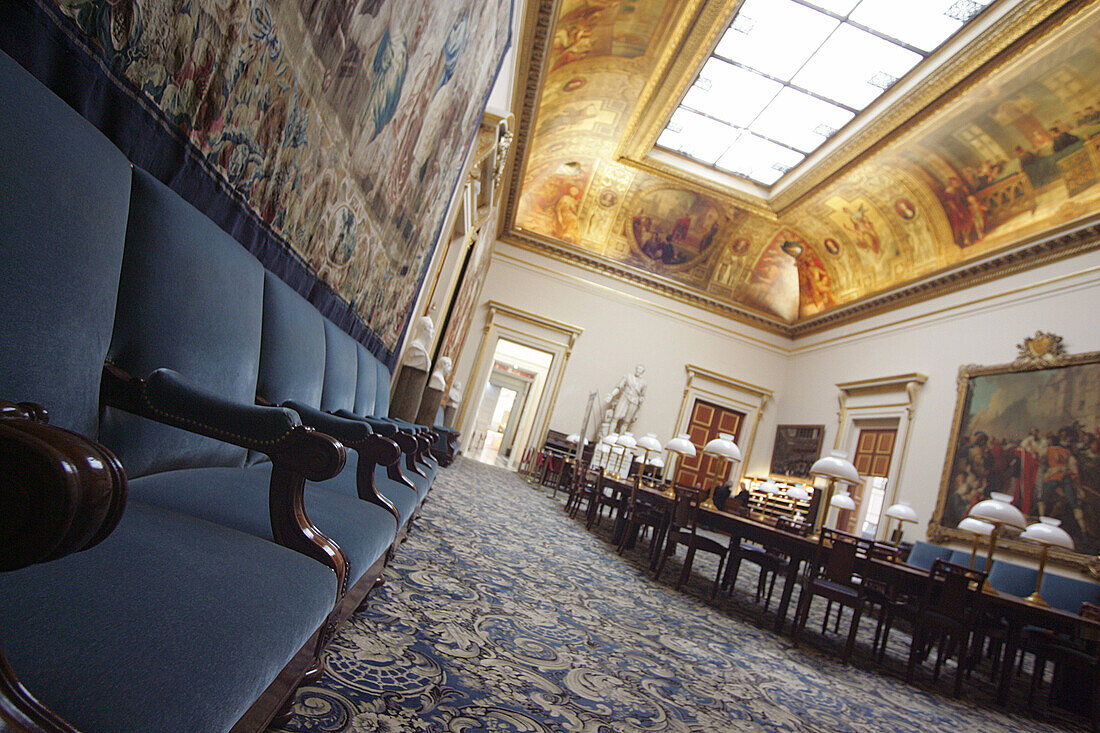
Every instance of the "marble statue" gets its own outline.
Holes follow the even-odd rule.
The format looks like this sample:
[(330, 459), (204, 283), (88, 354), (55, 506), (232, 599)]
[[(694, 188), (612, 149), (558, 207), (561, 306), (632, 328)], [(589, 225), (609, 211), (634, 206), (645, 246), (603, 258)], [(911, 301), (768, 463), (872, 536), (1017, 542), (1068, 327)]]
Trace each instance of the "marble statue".
[(442, 392), (446, 387), (446, 383), (453, 369), (451, 357), (444, 356), (439, 359), (439, 365), (432, 374), (428, 382), (428, 388), (435, 389)]
[(643, 377), (646, 368), (639, 363), (633, 373), (623, 376), (607, 398), (605, 412), (600, 427), (601, 437), (609, 433), (621, 433), (630, 431), (636, 419), (639, 410), (645, 398), (647, 383)]
[(409, 366), (427, 372), (430, 366), (429, 350), (431, 347), (434, 334), (434, 324), (430, 316), (424, 315), (417, 322), (417, 329), (416, 334), (406, 353), (404, 363)]

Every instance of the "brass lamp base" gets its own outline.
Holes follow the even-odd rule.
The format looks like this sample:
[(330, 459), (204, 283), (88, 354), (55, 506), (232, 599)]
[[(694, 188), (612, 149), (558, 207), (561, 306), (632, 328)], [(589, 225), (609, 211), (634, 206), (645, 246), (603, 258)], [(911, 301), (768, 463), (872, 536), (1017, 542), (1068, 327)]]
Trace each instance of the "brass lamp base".
[(1040, 607), (1049, 607), (1049, 605), (1040, 595), (1038, 591), (1037, 591), (1022, 599), (1025, 602)]

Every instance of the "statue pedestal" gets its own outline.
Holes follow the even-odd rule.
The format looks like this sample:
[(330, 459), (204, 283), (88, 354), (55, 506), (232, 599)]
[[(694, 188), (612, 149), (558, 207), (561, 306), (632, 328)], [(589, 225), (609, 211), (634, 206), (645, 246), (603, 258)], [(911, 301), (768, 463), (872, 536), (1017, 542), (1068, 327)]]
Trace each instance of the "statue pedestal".
[(436, 424), (436, 419), (441, 402), (444, 394), (442, 390), (428, 387), (423, 392), (422, 397), (416, 417), (412, 422), (421, 425), (432, 426)]
[(457, 413), (457, 407), (453, 406), (448, 406), (444, 408), (444, 425), (448, 428), (454, 429), (454, 423)]
[(424, 393), (424, 389), (429, 377), (428, 371), (406, 365), (402, 365), (398, 371), (397, 384), (390, 402), (389, 416), (398, 419), (408, 422), (414, 422)]

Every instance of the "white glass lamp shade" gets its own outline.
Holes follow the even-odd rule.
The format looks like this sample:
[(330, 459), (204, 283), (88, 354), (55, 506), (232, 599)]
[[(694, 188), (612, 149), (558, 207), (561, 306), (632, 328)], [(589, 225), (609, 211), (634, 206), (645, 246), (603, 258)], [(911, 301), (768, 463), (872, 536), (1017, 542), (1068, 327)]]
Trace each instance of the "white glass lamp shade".
[(637, 448), (647, 451), (659, 452), (664, 449), (654, 433), (650, 433), (637, 440)]
[(990, 498), (979, 502), (972, 507), (968, 516), (983, 520), (995, 524), (1006, 525), (1022, 529), (1026, 526), (1027, 522), (1021, 511), (1011, 504), (1011, 496), (995, 492), (990, 494)]
[(814, 463), (810, 470), (811, 475), (827, 477), (853, 484), (859, 483), (860, 479), (858, 472), (854, 466), (849, 460), (846, 452), (838, 450), (832, 450), (829, 456), (825, 456)]
[(785, 494), (790, 498), (797, 501), (805, 501), (810, 499), (810, 494), (802, 484), (787, 487)]
[(778, 486), (774, 480), (769, 479), (769, 480), (760, 484), (759, 489), (763, 492), (769, 494), (775, 494), (779, 493)]
[(731, 440), (731, 436), (724, 434), (720, 434), (719, 438), (711, 439), (704, 447), (702, 452), (723, 457), (733, 461), (740, 461), (742, 457), (741, 451), (735, 443)]
[(669, 441), (666, 447), (671, 452), (684, 456), (692, 457), (696, 456), (696, 449), (694, 445), (690, 440), (687, 434), (680, 434)]
[(842, 510), (855, 510), (856, 506), (854, 501), (850, 494), (843, 492), (834, 495), (830, 500), (830, 505)]
[(957, 529), (973, 534), (981, 536), (989, 536), (994, 529), (994, 525), (973, 517), (967, 517), (958, 522)]
[(619, 435), (616, 441), (617, 445), (627, 448), (633, 448), (638, 444), (632, 433), (625, 433), (620, 435)]
[(609, 444), (601, 442), (596, 448), (602, 453), (610, 453), (611, 447)]
[(615, 433), (609, 433), (600, 441), (606, 444), (611, 445), (616, 444), (619, 437), (619, 435)]
[(887, 508), (885, 512), (885, 516), (897, 519), (904, 522), (912, 522), (914, 523), (918, 521), (918, 517), (915, 511), (909, 502), (899, 502)]
[(1060, 520), (1045, 516), (1039, 518), (1039, 522), (1030, 525), (1020, 534), (1020, 538), (1046, 545), (1052, 545), (1071, 550), (1076, 548), (1070, 535), (1060, 527)]
[(566, 439), (567, 442), (573, 444), (580, 442), (580, 435), (575, 433), (569, 435)]
[(660, 456), (652, 456), (647, 462), (647, 464), (655, 467), (662, 468), (666, 465), (664, 461)]

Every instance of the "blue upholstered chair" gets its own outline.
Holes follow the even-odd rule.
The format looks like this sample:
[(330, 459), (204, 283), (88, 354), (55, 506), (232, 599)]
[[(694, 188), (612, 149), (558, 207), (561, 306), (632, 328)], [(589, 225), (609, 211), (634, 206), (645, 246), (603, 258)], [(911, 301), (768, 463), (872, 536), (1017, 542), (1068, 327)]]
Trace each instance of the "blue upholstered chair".
[[(283, 404), (298, 412), (305, 423), (336, 437), (353, 449), (346, 469), (337, 477), (325, 483), (326, 488), (375, 503), (396, 512), (401, 530), (405, 529), (419, 507), (419, 496), (414, 488), (391, 479), (383, 471), (399, 459), (400, 450), (396, 443), (374, 433), (368, 425), (358, 421), (352, 422), (321, 412), (326, 372), (325, 320), (313, 306), (274, 274), (267, 272), (265, 276), (263, 326), (258, 382), (258, 396), (272, 403)], [(376, 466), (382, 469), (383, 476), (377, 477)], [(370, 375), (373, 383), (373, 368)]]
[[(147, 502), (133, 493), (114, 532), (90, 550), (0, 574), (0, 644), (17, 676), (32, 695), (79, 730), (125, 732), (229, 730), (302, 649), (330, 614), (338, 589), (334, 572), (303, 554), (274, 543)], [(5, 275), (0, 307), (0, 396), (39, 403), (49, 409), (52, 423), (93, 438), (99, 430), (101, 376), (115, 318), (131, 190), (131, 169), (125, 158), (103, 136), (5, 55), (0, 53), (0, 214), (0, 269)], [(261, 413), (286, 421), (282, 411)]]
[(918, 540), (914, 545), (906, 561), (910, 565), (926, 569), (930, 569), (935, 559), (948, 559), (951, 554), (950, 548), (932, 544)]
[[(115, 366), (136, 377), (158, 369), (169, 369), (227, 403), (253, 406), (256, 397), (261, 348), (265, 282), (264, 268), (249, 252), (179, 196), (145, 172), (135, 168), (131, 192), (130, 213), (113, 337), (108, 356)], [(229, 527), (261, 538), (283, 542), (269, 516), (268, 497), (276, 472), (271, 462), (249, 463), (249, 452), (232, 445), (159, 424), (131, 414), (108, 409), (102, 420), (101, 439), (119, 456), (131, 477), (131, 495), (148, 503)], [(304, 508), (311, 522), (347, 556), (342, 588), (351, 588), (365, 578), (364, 587), (372, 586), (396, 537), (397, 521), (387, 509), (313, 482), (305, 489)]]
[(1083, 602), (1100, 603), (1100, 584), (1088, 581), (1046, 572), (1043, 578), (1040, 594), (1051, 607), (1077, 614)]
[(1003, 560), (995, 560), (988, 576), (988, 584), (998, 591), (1020, 597), (1026, 597), (1034, 591), (1037, 574), (1037, 570), (1019, 565)]

